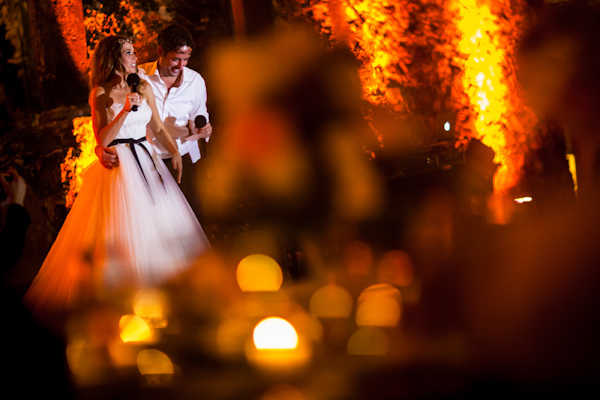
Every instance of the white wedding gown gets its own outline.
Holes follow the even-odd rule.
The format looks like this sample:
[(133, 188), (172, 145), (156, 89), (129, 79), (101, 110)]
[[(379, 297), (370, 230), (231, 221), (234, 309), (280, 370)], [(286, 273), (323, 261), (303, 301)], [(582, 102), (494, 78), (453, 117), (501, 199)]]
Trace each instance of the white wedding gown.
[[(39, 272), (25, 296), (25, 301), (35, 313), (47, 314), (53, 311), (67, 311), (85, 300), (107, 291), (160, 285), (191, 265), (196, 258), (211, 247), (193, 211), (163, 161), (157, 156), (148, 141), (135, 144), (115, 144), (121, 166), (106, 170), (97, 160), (84, 171), (82, 188)], [(136, 112), (130, 112), (115, 139), (140, 139), (146, 136), (146, 126), (151, 117), (151, 109), (144, 100)], [(124, 106), (116, 102), (108, 109), (108, 116), (111, 121)], [(134, 157), (133, 147), (140, 163)]]

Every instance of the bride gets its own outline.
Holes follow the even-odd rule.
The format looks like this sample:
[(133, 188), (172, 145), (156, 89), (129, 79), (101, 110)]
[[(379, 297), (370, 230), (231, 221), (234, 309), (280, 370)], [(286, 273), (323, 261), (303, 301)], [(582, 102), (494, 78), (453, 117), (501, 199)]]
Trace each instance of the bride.
[(210, 246), (196, 217), (162, 159), (155, 154), (145, 137), (148, 123), (161, 144), (173, 154), (172, 162), (180, 181), (182, 173), (182, 161), (176, 145), (160, 120), (151, 86), (142, 80), (136, 93), (127, 83), (127, 75), (137, 73), (137, 60), (131, 40), (123, 36), (108, 36), (99, 43), (91, 60), (91, 88), (90, 100), (93, 127), (97, 142), (104, 147), (115, 146), (121, 166), (106, 170), (97, 160), (82, 175), (84, 181), (77, 198), (38, 274), (26, 294), (24, 299), (36, 314), (68, 310), (106, 291), (159, 285), (183, 270)]

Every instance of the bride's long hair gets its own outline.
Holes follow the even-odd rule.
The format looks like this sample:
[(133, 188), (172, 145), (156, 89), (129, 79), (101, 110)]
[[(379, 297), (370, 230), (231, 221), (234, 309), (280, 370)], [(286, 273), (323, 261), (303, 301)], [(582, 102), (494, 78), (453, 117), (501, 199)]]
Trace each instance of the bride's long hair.
[(91, 60), (90, 79), (90, 87), (92, 88), (103, 85), (112, 79), (116, 70), (125, 70), (121, 64), (121, 50), (124, 43), (126, 42), (133, 43), (128, 37), (120, 35), (114, 35), (103, 38), (98, 44), (94, 52)]

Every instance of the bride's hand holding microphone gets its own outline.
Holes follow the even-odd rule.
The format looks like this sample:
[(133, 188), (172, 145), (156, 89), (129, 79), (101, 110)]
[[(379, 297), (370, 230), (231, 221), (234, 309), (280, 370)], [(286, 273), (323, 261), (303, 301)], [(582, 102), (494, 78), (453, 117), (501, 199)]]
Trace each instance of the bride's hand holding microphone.
[(129, 112), (131, 111), (135, 112), (140, 104), (141, 104), (141, 96), (136, 92), (132, 93), (127, 94), (124, 110)]

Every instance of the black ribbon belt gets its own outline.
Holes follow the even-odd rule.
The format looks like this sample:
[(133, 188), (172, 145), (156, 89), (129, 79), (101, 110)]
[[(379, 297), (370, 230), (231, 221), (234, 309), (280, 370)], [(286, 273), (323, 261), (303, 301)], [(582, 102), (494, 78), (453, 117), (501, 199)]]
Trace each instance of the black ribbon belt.
[(129, 144), (130, 149), (138, 165), (143, 176), (147, 186), (149, 187), (148, 182), (140, 163), (136, 150), (136, 144), (140, 147), (146, 152), (159, 176), (164, 186), (164, 182), (148, 149), (144, 145), (140, 144), (148, 139), (145, 137), (137, 139), (128, 138), (124, 139), (116, 139), (109, 143), (108, 147), (110, 147), (119, 144)]

